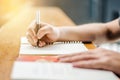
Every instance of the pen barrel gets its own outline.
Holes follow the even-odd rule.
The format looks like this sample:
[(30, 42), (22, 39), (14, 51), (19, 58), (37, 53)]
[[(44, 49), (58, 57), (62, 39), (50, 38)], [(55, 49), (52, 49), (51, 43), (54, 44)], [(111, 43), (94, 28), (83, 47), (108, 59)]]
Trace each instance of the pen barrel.
[(39, 28), (40, 30), (40, 24), (36, 24), (36, 26), (35, 31), (37, 35)]
[[(36, 36), (40, 28), (40, 24), (36, 24), (36, 29), (35, 27)], [(37, 45), (38, 46), (39, 46), (39, 42), (40, 40), (38, 38)]]

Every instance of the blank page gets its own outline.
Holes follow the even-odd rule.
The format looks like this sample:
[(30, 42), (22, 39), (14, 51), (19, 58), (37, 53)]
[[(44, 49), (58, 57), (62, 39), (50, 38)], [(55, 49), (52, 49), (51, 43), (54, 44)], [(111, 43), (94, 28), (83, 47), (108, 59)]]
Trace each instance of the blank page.
[(12, 76), (11, 74), (12, 80), (118, 80), (117, 76), (112, 72), (110, 71), (99, 70), (89, 69), (76, 68), (72, 67), (72, 64), (68, 63), (52, 63), (48, 62), (50, 63), (45, 62), (47, 63), (40, 62), (42, 63), (38, 62), (15, 62), (12, 72)]
[(48, 54), (48, 55), (63, 54), (76, 53), (84, 51), (88, 50), (87, 49), (82, 42), (73, 42), (75, 41), (71, 42), (56, 42), (53, 44), (47, 45), (43, 47), (39, 48), (41, 47), (35, 47), (31, 46), (31, 45), (27, 40), (26, 38), (22, 38), (21, 40), (20, 53), (21, 54), (37, 54), (41, 55), (39, 54), (43, 55)]

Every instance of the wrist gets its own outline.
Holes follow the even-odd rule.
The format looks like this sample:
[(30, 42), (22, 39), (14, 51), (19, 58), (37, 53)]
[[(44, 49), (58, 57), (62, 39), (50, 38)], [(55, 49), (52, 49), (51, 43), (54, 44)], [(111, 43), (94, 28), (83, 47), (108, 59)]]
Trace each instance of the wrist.
[(60, 37), (60, 33), (61, 35), (60, 30), (58, 27), (54, 27), (54, 29), (56, 36), (56, 40), (54, 41), (59, 41)]
[[(65, 41), (64, 38), (64, 34), (65, 32), (63, 28), (62, 27), (58, 27), (60, 28), (57, 28), (58, 37), (57, 41)], [(67, 36), (66, 35), (66, 37), (67, 37)]]

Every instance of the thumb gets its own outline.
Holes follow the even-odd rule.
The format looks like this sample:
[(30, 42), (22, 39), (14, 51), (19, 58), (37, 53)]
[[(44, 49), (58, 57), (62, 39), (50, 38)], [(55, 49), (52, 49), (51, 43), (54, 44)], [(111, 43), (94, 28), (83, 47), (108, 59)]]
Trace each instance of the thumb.
[(45, 36), (45, 35), (49, 33), (49, 31), (48, 27), (43, 27), (39, 29), (37, 35), (38, 39), (40, 39)]

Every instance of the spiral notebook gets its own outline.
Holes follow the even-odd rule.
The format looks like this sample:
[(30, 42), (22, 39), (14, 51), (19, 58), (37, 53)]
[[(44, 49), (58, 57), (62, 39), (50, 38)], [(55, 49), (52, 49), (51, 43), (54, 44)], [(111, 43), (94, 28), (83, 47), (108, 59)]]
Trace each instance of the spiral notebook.
[(20, 50), (20, 54), (34, 55), (32, 54), (37, 55), (56, 55), (63, 54), (76, 53), (84, 51), (88, 50), (87, 49), (82, 42), (78, 41), (74, 41), (62, 42), (56, 42), (52, 44), (50, 44), (40, 48), (39, 47), (35, 47), (31, 46), (31, 45), (26, 38), (27, 37), (22, 37), (21, 40)]

